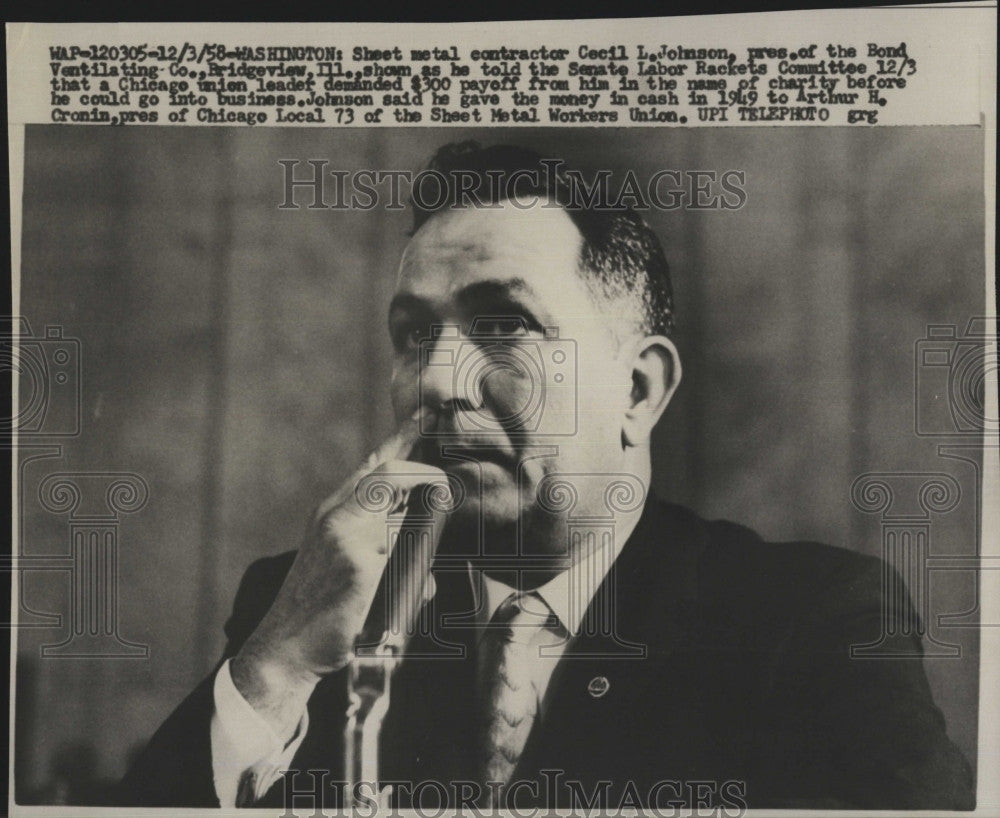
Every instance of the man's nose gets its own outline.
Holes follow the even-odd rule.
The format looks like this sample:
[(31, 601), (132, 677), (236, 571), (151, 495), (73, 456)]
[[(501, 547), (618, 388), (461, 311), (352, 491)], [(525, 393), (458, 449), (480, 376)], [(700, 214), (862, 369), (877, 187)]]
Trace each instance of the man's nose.
[(483, 404), (482, 386), (476, 374), (482, 367), (476, 366), (472, 356), (482, 356), (476, 344), (463, 335), (456, 332), (442, 337), (438, 337), (423, 345), (419, 373), (420, 403), (436, 409), (451, 404), (455, 409), (472, 410), (481, 409)]

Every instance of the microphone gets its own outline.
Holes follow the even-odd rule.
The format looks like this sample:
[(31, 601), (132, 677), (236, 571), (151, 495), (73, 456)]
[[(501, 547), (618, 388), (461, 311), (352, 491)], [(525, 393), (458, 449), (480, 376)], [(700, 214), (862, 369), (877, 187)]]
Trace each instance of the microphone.
[(452, 489), (437, 481), (422, 485), (410, 492), (400, 510), (387, 517), (388, 559), (362, 630), (355, 640), (354, 655), (349, 665), (347, 718), (344, 733), (344, 810), (358, 806), (360, 786), (365, 783), (377, 796), (379, 808), (389, 809), (392, 788), (379, 789), (379, 753), (382, 724), (391, 700), (391, 680), (402, 659), (411, 638), (417, 633), (422, 608), (432, 595), (433, 581), (430, 570), (452, 502)]

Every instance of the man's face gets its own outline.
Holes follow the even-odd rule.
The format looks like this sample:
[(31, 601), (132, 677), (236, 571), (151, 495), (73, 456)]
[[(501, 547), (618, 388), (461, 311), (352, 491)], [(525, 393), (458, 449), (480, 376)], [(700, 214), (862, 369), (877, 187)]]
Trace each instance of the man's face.
[(395, 352), (392, 383), (393, 406), (399, 421), (411, 415), (422, 404), (436, 413), (426, 427), (416, 457), (441, 467), (462, 482), (466, 496), (455, 517), (480, 520), (487, 531), (538, 522), (539, 491), (557, 475), (565, 475), (580, 494), (577, 513), (600, 498), (599, 475), (619, 470), (622, 457), (621, 422), (629, 401), (632, 374), (627, 361), (620, 360), (612, 327), (626, 320), (597, 307), (577, 269), (582, 237), (564, 209), (539, 206), (523, 210), (506, 203), (494, 209), (465, 209), (438, 213), (422, 226), (404, 252), (389, 321)]

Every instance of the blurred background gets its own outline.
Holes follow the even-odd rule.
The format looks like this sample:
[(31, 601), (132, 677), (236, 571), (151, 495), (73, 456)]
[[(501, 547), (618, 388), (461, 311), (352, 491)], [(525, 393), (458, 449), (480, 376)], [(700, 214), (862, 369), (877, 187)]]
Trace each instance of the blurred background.
[[(887, 514), (924, 515), (932, 554), (977, 554), (978, 473), (975, 435), (955, 439), (968, 447), (938, 452), (942, 439), (915, 435), (915, 406), (925, 388), (936, 410), (949, 400), (946, 388), (920, 385), (931, 371), (914, 357), (930, 325), (954, 325), (960, 338), (970, 317), (984, 314), (983, 133), (976, 128), (489, 129), (379, 129), (81, 128), (29, 126), (26, 135), (20, 311), (37, 337), (56, 324), (80, 345), (80, 433), (52, 447), (21, 450), (21, 555), (70, 555), (72, 537), (96, 519), (43, 500), (47, 476), (83, 472), (133, 473), (148, 487), (148, 502), (107, 522), (117, 538), (117, 628), (132, 657), (74, 657), (43, 649), (70, 640), (78, 589), (65, 561), (19, 576), (22, 627), (18, 632), (15, 758), (17, 800), (22, 803), (98, 803), (136, 750), (215, 663), (223, 645), (222, 628), (240, 577), (251, 560), (297, 546), (308, 514), (392, 428), (387, 389), (391, 349), (384, 320), (411, 217), (399, 210), (283, 210), (283, 159), (328, 161), (327, 169), (420, 169), (440, 144), (467, 138), (526, 145), (585, 171), (633, 169), (641, 181), (662, 169), (746, 172), (743, 209), (649, 211), (646, 217), (663, 241), (674, 276), (683, 382), (658, 431), (654, 470), (658, 493), (708, 516), (742, 521), (769, 539), (812, 539), (880, 555)], [(930, 642), (952, 646), (923, 661), (951, 736), (975, 766), (978, 658), (976, 573), (966, 570), (934, 573), (928, 590)], [(869, 472), (949, 474), (961, 491), (952, 509), (935, 514), (899, 493), (890, 511), (863, 512), (850, 499), (854, 479)], [(52, 401), (72, 401), (71, 393), (53, 388)], [(937, 614), (962, 614), (942, 625)]]

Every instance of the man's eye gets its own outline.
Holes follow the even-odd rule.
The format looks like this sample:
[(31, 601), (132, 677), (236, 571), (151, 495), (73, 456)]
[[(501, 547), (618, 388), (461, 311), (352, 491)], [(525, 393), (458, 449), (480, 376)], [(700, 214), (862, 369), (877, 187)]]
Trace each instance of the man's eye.
[(425, 326), (413, 323), (407, 323), (398, 327), (393, 334), (393, 338), (394, 344), (399, 351), (416, 351), (419, 347), (421, 342), (429, 336), (429, 332)]
[(419, 346), (421, 341), (426, 335), (420, 327), (411, 327), (406, 334), (406, 347), (412, 349), (417, 349)]

